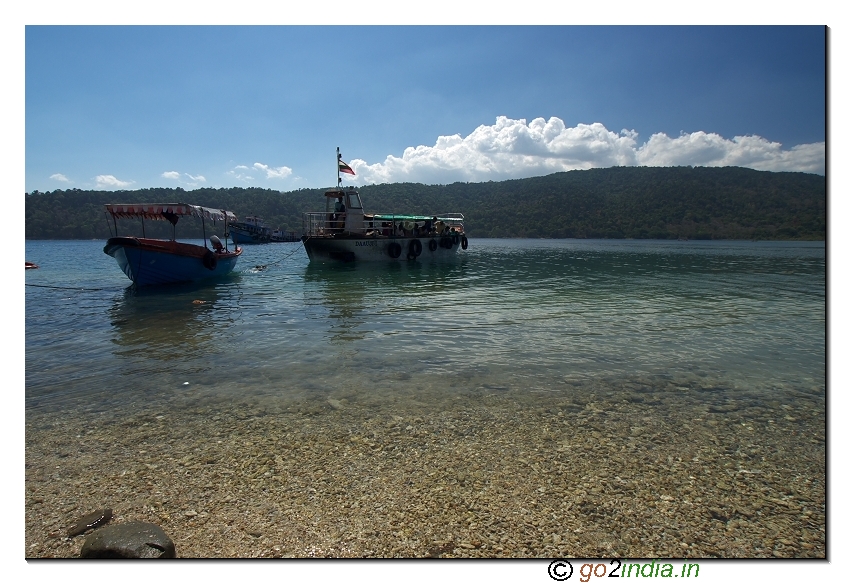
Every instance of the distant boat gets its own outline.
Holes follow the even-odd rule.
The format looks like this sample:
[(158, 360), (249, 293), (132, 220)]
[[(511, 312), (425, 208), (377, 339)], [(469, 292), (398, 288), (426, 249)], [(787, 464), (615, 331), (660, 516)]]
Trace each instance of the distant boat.
[(293, 231), (285, 231), (278, 229), (272, 230), (271, 238), (271, 242), (296, 242), (300, 240), (300, 237)]
[(247, 216), (244, 221), (231, 221), (229, 225), (231, 236), (234, 244), (260, 244), (271, 242), (272, 232), (271, 228), (265, 225), (261, 217), (253, 216)]
[(436, 215), (389, 214), (365, 214), (359, 193), (354, 187), (340, 188), (339, 171), (352, 174), (353, 170), (342, 160), (337, 148), (338, 172), (338, 187), (325, 191), (325, 211), (304, 213), (304, 233), (301, 239), (311, 262), (334, 261), (350, 262), (355, 261), (410, 261), (431, 262), (456, 257), (458, 248), (467, 249), (468, 241), (464, 229), (464, 216), (459, 213), (444, 213)]
[[(136, 286), (141, 286), (198, 281), (225, 275), (233, 270), (243, 249), (237, 247), (231, 251), (226, 248), (228, 222), (237, 219), (233, 212), (182, 203), (147, 203), (143, 204), (106, 204), (106, 212), (112, 217), (116, 236), (109, 238), (103, 250), (117, 261), (120, 268)], [(144, 220), (167, 220), (171, 223), (173, 233), (180, 218), (190, 216), (200, 218), (204, 229), (204, 245), (176, 242), (174, 234), (172, 240), (145, 238), (144, 233)], [(141, 219), (143, 237), (118, 237), (117, 219)], [(207, 221), (211, 221), (213, 228), (218, 221), (224, 223), (224, 245), (216, 234), (209, 238), (212, 249), (207, 247), (206, 230)]]
[(25, 262), (26, 264), (26, 269), (35, 269), (39, 268), (39, 266), (31, 262)]

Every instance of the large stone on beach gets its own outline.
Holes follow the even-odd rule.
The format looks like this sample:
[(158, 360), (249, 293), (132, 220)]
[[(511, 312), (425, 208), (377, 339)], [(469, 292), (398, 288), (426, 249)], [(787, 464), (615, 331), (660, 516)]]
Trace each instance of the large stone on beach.
[(176, 558), (176, 550), (173, 542), (160, 527), (152, 523), (138, 522), (132, 522), (103, 527), (97, 530), (87, 537), (81, 550), (80, 557), (85, 559), (138, 558)]

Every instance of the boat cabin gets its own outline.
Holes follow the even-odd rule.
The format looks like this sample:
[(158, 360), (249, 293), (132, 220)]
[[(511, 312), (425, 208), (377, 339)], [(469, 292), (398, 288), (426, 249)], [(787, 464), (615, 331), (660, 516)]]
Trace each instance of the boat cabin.
[(459, 213), (442, 214), (438, 216), (386, 214), (365, 214), (358, 190), (354, 186), (343, 188), (331, 188), (325, 192), (326, 206), (324, 213), (318, 212), (304, 213), (304, 235), (311, 237), (351, 237), (355, 238), (372, 237), (421, 237), (454, 233), (463, 234), (463, 215)]
[(353, 186), (346, 188), (336, 188), (326, 191), (326, 211), (328, 215), (329, 233), (363, 233), (365, 228), (363, 208), (359, 193)]

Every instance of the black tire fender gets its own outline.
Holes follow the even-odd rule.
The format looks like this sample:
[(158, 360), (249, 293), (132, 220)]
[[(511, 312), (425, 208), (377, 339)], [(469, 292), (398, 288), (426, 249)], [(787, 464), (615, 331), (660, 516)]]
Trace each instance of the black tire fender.
[(391, 242), (388, 246), (387, 250), (390, 257), (394, 259), (399, 257), (401, 253), (401, 246), (396, 242)]
[(462, 236), (461, 237), (461, 248), (465, 251), (468, 247), (468, 241), (467, 237), (464, 235)]
[(435, 239), (431, 238), (428, 245), (430, 251), (433, 252), (438, 248), (438, 245)]
[(217, 265), (217, 258), (215, 254), (211, 251), (207, 250), (203, 257), (203, 266), (212, 271), (216, 269)]
[(409, 244), (408, 255), (413, 255), (411, 256), (416, 257), (420, 255), (422, 251), (422, 245), (420, 239), (412, 239)]

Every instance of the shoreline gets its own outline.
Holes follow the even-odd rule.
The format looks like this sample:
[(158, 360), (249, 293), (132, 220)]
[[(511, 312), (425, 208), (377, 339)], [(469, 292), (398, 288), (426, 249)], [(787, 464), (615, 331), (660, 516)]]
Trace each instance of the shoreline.
[(226, 398), (146, 404), (136, 411), (53, 412), (26, 410), (25, 558), (77, 558), (86, 536), (63, 536), (79, 517), (102, 507), (114, 510), (113, 524), (140, 520), (157, 524), (173, 539), (179, 558), (320, 557), (567, 557), (726, 558), (825, 557), (825, 406), (822, 396), (799, 400), (795, 405), (769, 400), (742, 401), (671, 390), (601, 387), (599, 392), (549, 395), (497, 390), (476, 391), (426, 403), (414, 398), (375, 401), (347, 394), (285, 402), (272, 397), (239, 402)]

